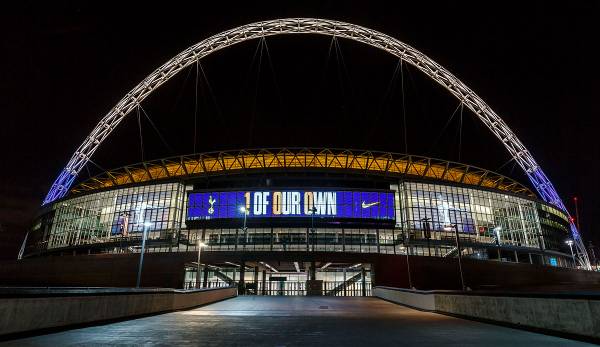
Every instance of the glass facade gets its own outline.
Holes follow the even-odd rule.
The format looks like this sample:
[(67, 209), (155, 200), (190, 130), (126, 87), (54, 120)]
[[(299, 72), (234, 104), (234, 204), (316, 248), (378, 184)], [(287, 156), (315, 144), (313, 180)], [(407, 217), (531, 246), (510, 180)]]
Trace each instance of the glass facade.
[(399, 194), (403, 203), (399, 212), (402, 221), (402, 228), (410, 232), (412, 237), (423, 239), (429, 238), (439, 240), (446, 238), (454, 238), (456, 227), (462, 238), (470, 241), (484, 243), (497, 243), (504, 245), (520, 246), (544, 249), (543, 239), (537, 213), (536, 202), (514, 196), (488, 191), (463, 187), (411, 182), (407, 182), (400, 186)]
[(244, 230), (242, 216), (222, 222), (187, 218), (188, 196), (194, 190), (192, 185), (181, 183), (157, 184), (110, 190), (71, 198), (54, 203), (49, 211), (40, 218), (33, 231), (37, 233), (31, 238), (36, 244), (29, 247), (29, 254), (57, 251), (93, 248), (95, 253), (138, 252), (143, 229), (148, 230), (148, 252), (182, 252), (195, 251), (198, 238), (202, 239), (210, 251), (306, 251), (405, 254), (445, 257), (457, 255), (456, 234), (461, 238), (463, 256), (482, 259), (537, 263), (554, 266), (574, 266), (563, 242), (570, 236), (567, 216), (555, 208), (531, 199), (498, 191), (454, 185), (407, 181), (401, 181), (388, 185), (393, 195), (394, 221), (346, 221), (342, 218), (328, 218), (311, 229), (311, 219), (273, 222), (267, 219), (256, 222)]
[(239, 250), (254, 251), (309, 251), (332, 252), (377, 253), (395, 254), (395, 246), (401, 242), (401, 231), (397, 229), (355, 228), (315, 228), (314, 233), (309, 227), (293, 228), (272, 227), (270, 228), (248, 228), (247, 233), (241, 228), (225, 228), (189, 229), (182, 232), (179, 246), (181, 251), (188, 251), (195, 250), (197, 237), (201, 237), (204, 232), (204, 241), (207, 250), (224, 251), (235, 251)]
[(62, 201), (54, 204), (49, 236), (47, 242), (47, 248), (51, 249), (90, 244), (107, 243), (114, 239), (130, 236), (139, 236), (146, 227), (149, 239), (166, 239), (179, 232), (184, 193), (182, 184), (159, 184), (121, 189), (91, 194)]

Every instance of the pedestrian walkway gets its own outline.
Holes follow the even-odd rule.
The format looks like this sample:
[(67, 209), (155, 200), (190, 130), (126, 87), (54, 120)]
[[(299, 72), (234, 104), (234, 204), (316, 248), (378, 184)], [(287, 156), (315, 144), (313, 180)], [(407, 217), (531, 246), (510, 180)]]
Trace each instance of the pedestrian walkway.
[(266, 346), (460, 346), (582, 346), (588, 344), (540, 334), (461, 319), (438, 314), (418, 311), (371, 297), (297, 297), (241, 296), (195, 309), (164, 314), (103, 325), (72, 330), (0, 343), (0, 346), (62, 346), (85, 345), (147, 345)]

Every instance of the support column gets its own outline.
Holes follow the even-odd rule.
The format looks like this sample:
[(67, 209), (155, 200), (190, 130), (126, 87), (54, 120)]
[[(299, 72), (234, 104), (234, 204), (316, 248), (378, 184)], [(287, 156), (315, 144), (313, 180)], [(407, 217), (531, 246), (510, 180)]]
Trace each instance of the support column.
[(239, 295), (244, 295), (245, 293), (245, 263), (243, 260), (240, 264), (240, 276), (239, 280), (238, 289)]
[(239, 237), (239, 232), (238, 228), (236, 228), (235, 235), (235, 241), (234, 250), (237, 250), (238, 249)]
[(362, 296), (365, 297), (367, 296), (366, 291), (366, 270), (363, 266), (362, 269)]
[(258, 264), (254, 269), (254, 295), (258, 295), (258, 271), (259, 273)]
[(372, 262), (369, 267), (370, 267), (370, 271), (371, 287), (373, 288), (376, 284), (376, 277), (375, 266)]
[(266, 295), (267, 291), (266, 286), (266, 270), (263, 270), (262, 273), (262, 295)]
[(310, 239), (309, 228), (306, 228), (306, 251), (308, 252), (310, 249), (309, 244), (310, 246)]
[(306, 284), (306, 294), (309, 296), (319, 296), (323, 295), (323, 280), (316, 280), (316, 265), (314, 260), (310, 262), (309, 279)]
[[(546, 265), (545, 252), (545, 246), (543, 236), (541, 232), (539, 232), (538, 235), (538, 240), (541, 253), (541, 263), (542, 265)], [(536, 220), (539, 224), (539, 218), (538, 220), (536, 216)], [(536, 215), (537, 217), (537, 212)]]
[(208, 277), (208, 267), (209, 266), (205, 265), (203, 275), (203, 288), (205, 288), (207, 287)]

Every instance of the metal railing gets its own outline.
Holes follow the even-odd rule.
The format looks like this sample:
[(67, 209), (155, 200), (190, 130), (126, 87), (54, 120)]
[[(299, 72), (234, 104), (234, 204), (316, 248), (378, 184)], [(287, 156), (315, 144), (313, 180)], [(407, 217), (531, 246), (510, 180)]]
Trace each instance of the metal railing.
[[(267, 282), (259, 282), (254, 285), (254, 282), (246, 282), (247, 287), (246, 294), (251, 295), (291, 296), (306, 296), (306, 281), (269, 281)], [(364, 291), (362, 281), (359, 280), (355, 282), (343, 281), (323, 281), (323, 287), (322, 296), (371, 296), (371, 281), (364, 282)]]
[[(216, 288), (227, 287), (231, 286), (227, 283), (222, 281), (208, 281), (205, 287), (201, 281), (200, 285), (200, 289), (205, 288)], [(197, 289), (195, 281), (186, 281), (185, 283), (184, 281), (183, 289)]]
[(257, 282), (257, 294), (260, 295), (285, 296), (302, 296), (306, 295), (306, 281), (269, 281), (264, 283), (265, 285), (261, 282)]
[[(282, 296), (306, 296), (306, 281), (272, 281), (264, 282), (264, 287), (262, 282), (255, 283), (250, 281), (246, 281), (246, 295), (253, 295)], [(355, 282), (333, 281), (323, 281), (323, 296), (372, 296), (372, 283), (369, 281), (364, 282), (364, 291), (362, 281), (359, 280)], [(227, 287), (230, 285), (223, 281), (208, 281), (204, 287), (202, 282), (200, 288), (216, 288)], [(185, 281), (182, 289), (195, 289), (196, 285), (195, 281)]]

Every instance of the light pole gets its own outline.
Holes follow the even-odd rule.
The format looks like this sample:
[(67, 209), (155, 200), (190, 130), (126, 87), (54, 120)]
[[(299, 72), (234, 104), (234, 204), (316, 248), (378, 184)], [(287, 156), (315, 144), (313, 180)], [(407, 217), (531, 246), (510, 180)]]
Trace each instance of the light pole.
[(497, 249), (498, 261), (501, 262), (501, 255), (499, 242), (500, 236), (500, 232), (502, 229), (502, 227), (500, 226), (496, 226), (498, 227), (493, 228), (496, 238), (496, 243)]
[(311, 214), (311, 230), (312, 242), (312, 250), (314, 253), (315, 244), (316, 240), (315, 239), (314, 217), (314, 213), (315, 214), (317, 210), (315, 206), (314, 206), (310, 208)]
[(201, 253), (202, 247), (208, 246), (205, 243), (200, 240), (200, 237), (197, 237), (197, 263), (196, 282), (196, 288), (200, 288), (200, 284), (201, 266), (201, 261), (200, 263), (201, 257)]
[(410, 234), (408, 230), (406, 230), (406, 238), (404, 243), (406, 251), (407, 274), (408, 275), (409, 289), (413, 289), (410, 266), (409, 259), (409, 249)]
[(460, 241), (458, 227), (457, 223), (452, 225), (454, 227), (455, 231), (456, 245), (458, 253), (458, 262), (460, 275), (462, 290), (465, 291), (466, 287), (464, 283), (464, 280), (462, 266), (462, 259)]
[(570, 239), (565, 241), (566, 244), (569, 245), (573, 261), (574, 265), (575, 268), (576, 266), (575, 256), (574, 255), (572, 246), (574, 242), (572, 242), (574, 241)]
[(244, 214), (243, 226), (244, 238), (244, 243), (243, 247), (244, 249), (246, 248), (246, 244), (248, 240), (247, 229), (246, 222), (247, 224), (247, 216), (249, 211), (248, 210), (245, 206), (243, 206), (239, 208), (240, 212)]
[(140, 287), (142, 268), (143, 268), (143, 264), (145, 249), (147, 230), (151, 223), (147, 222), (144, 222), (143, 227), (142, 243), (140, 259), (137, 276), (136, 284), (136, 288)]

